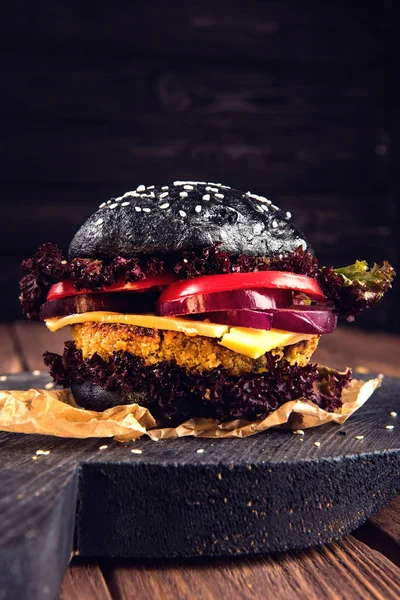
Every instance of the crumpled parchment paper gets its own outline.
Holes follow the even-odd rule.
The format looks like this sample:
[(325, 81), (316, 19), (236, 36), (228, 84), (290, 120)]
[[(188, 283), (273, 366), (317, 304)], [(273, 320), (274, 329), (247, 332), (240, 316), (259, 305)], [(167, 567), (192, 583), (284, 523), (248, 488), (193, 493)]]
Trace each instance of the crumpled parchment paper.
[(334, 413), (326, 412), (311, 401), (303, 398), (287, 402), (264, 419), (251, 422), (242, 419), (224, 422), (220, 422), (214, 419), (197, 418), (188, 420), (176, 427), (157, 428), (156, 421), (147, 409), (136, 404), (119, 406), (100, 412), (85, 410), (77, 406), (69, 390), (54, 390), (32, 389), (19, 391), (11, 390), (0, 390), (0, 430), (30, 434), (39, 434), (70, 438), (97, 438), (112, 437), (118, 441), (128, 441), (146, 435), (155, 440), (188, 436), (208, 438), (243, 438), (277, 426), (293, 429), (303, 429), (318, 426), (330, 422), (342, 424), (357, 410), (362, 406), (380, 385), (382, 379), (378, 377), (365, 382), (353, 379), (349, 387), (344, 390), (342, 396), (343, 406)]

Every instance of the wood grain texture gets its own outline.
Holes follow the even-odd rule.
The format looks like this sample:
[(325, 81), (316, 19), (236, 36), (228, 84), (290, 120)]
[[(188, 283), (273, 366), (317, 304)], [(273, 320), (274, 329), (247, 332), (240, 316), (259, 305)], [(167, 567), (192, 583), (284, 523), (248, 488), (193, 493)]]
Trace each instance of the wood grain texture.
[(4, 373), (13, 373), (21, 371), (23, 369), (23, 365), (21, 359), (18, 355), (16, 350), (15, 341), (13, 338), (11, 326), (2, 324), (4, 325), (0, 325), (0, 375)]
[[(58, 600), (112, 600), (113, 597), (110, 592), (104, 579), (103, 573), (97, 563), (85, 563), (87, 564), (72, 563), (66, 571), (62, 584)], [(127, 598), (132, 597), (128, 595)]]
[(261, 600), (267, 597), (282, 600), (331, 600), (361, 598), (376, 600), (397, 600), (400, 593), (400, 570), (382, 555), (349, 536), (339, 543), (310, 550), (306, 552), (287, 553), (282, 555), (248, 560), (216, 561), (211, 564), (199, 562), (194, 564), (182, 563), (171, 565), (138, 565), (132, 566), (125, 564), (113, 566), (104, 565), (106, 580), (114, 598), (120, 600), (134, 597), (140, 600), (151, 598), (155, 600), (228, 600), (232, 598), (241, 598), (251, 600)]

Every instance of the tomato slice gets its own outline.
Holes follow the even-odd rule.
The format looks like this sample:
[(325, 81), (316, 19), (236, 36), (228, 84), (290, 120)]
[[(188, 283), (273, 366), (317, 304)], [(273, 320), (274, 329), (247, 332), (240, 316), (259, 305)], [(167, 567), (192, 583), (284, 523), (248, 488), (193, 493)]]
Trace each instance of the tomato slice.
[[(142, 292), (152, 288), (159, 287), (163, 287), (177, 280), (177, 274), (166, 272), (161, 274), (147, 277), (145, 279), (134, 282), (125, 282), (123, 277), (119, 278), (114, 284), (104, 287), (103, 292), (125, 292), (127, 291)], [(89, 289), (83, 289), (77, 290), (70, 279), (66, 279), (51, 286), (47, 296), (47, 301), (71, 296), (95, 293), (99, 293), (99, 290), (93, 291)]]
[(233, 290), (246, 289), (258, 289), (262, 288), (271, 289), (275, 288), (293, 290), (302, 292), (313, 299), (324, 300), (326, 299), (318, 283), (313, 279), (309, 277), (288, 272), (274, 271), (260, 271), (258, 272), (203, 276), (194, 279), (182, 281), (177, 281), (167, 286), (160, 295), (159, 302), (162, 303), (192, 295)]

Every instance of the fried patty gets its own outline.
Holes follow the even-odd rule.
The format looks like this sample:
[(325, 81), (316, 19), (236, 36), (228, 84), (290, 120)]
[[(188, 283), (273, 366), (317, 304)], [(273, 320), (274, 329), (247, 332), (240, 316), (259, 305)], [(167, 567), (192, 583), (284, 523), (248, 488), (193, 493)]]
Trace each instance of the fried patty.
[[(265, 354), (256, 360), (240, 354), (219, 345), (216, 339), (200, 336), (188, 336), (183, 333), (171, 331), (164, 331), (121, 324), (104, 324), (92, 322), (88, 322), (72, 326), (73, 337), (77, 348), (81, 350), (84, 358), (90, 358), (96, 353), (102, 358), (107, 361), (114, 351), (123, 351), (143, 358), (146, 365), (152, 365), (164, 361), (174, 361), (184, 368), (202, 371), (216, 368), (221, 366), (233, 375), (237, 376), (246, 372), (258, 373), (266, 371), (267, 359)], [(273, 349), (270, 353), (290, 363), (305, 366), (309, 361), (318, 344), (319, 336), (315, 335), (311, 338), (286, 347)]]

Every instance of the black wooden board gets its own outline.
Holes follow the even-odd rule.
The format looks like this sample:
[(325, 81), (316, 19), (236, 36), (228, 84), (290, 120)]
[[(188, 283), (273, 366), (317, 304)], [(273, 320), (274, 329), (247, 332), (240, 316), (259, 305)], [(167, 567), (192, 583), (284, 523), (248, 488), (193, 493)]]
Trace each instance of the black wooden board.
[[(0, 598), (55, 598), (72, 551), (84, 557), (119, 557), (152, 558), (218, 556), (265, 553), (309, 546), (332, 541), (353, 530), (400, 493), (400, 379), (384, 378), (382, 386), (362, 408), (342, 426), (330, 425), (308, 430), (302, 437), (285, 430), (273, 430), (242, 440), (179, 439), (155, 442), (145, 439), (123, 444), (104, 439), (75, 440), (0, 432)], [(48, 380), (45, 374), (38, 377), (26, 373), (8, 376), (1, 387), (18, 389), (43, 386)], [(35, 455), (38, 449), (51, 451), (48, 455)], [(132, 454), (131, 449), (141, 449), (143, 454)]]

